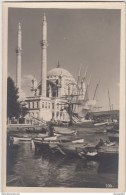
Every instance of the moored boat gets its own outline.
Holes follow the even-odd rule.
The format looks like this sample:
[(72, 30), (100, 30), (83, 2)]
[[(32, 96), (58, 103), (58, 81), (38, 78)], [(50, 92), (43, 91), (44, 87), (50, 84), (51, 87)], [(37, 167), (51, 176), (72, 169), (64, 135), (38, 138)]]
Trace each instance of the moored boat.
[(118, 154), (119, 150), (119, 148), (117, 144), (116, 145), (110, 146), (102, 146), (98, 148), (98, 153), (101, 154)]
[(69, 135), (76, 134), (76, 130), (73, 130), (69, 128), (65, 127), (55, 127), (55, 131), (54, 132), (56, 136), (56, 134), (60, 135), (58, 134), (65, 135)]
[(95, 146), (96, 145), (87, 145), (86, 148), (85, 146), (81, 152), (79, 152), (79, 155), (80, 157), (86, 159), (84, 158), (90, 159), (94, 159), (98, 156), (98, 152)]
[(119, 133), (108, 133), (109, 140), (112, 142), (116, 142), (114, 141), (119, 142)]
[(53, 137), (48, 137), (44, 138), (44, 141), (50, 141), (57, 140), (57, 136), (51, 136)]
[(29, 137), (13, 137), (12, 140), (13, 138), (13, 142), (22, 141), (31, 141), (33, 139)]

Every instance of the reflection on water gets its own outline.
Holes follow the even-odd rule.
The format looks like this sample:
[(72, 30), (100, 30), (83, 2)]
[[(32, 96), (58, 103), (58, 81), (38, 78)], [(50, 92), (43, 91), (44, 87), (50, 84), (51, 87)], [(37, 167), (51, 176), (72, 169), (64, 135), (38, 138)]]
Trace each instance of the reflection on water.
[[(78, 157), (75, 158), (67, 157), (46, 152), (36, 152), (32, 150), (32, 146), (30, 142), (20, 142), (16, 144), (11, 148), (8, 148), (7, 157), (7, 186), (12, 186), (35, 187), (74, 187), (105, 188), (107, 184), (111, 184), (113, 188), (118, 188), (118, 158), (110, 159), (93, 160), (85, 160)], [(98, 142), (99, 138), (107, 139), (106, 134), (96, 134), (94, 135), (90, 134), (83, 134), (84, 138), (88, 141), (94, 142)], [(82, 135), (79, 134), (80, 137), (82, 138)]]

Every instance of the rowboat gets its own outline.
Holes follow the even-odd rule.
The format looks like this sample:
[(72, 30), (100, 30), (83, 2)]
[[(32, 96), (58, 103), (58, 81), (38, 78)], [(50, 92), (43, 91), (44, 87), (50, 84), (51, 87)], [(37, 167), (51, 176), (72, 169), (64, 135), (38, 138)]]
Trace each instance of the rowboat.
[(112, 142), (116, 142), (114, 141), (119, 142), (119, 133), (108, 133), (109, 140)]
[(119, 150), (119, 149), (118, 145), (114, 145), (112, 146), (102, 146), (98, 148), (98, 153), (101, 154), (118, 154)]
[(45, 138), (43, 137), (48, 137), (48, 132), (44, 134), (42, 133), (40, 133), (36, 136), (38, 137)]
[(57, 136), (51, 136), (53, 137), (48, 137), (44, 138), (44, 141), (50, 141), (57, 140)]
[(71, 128), (63, 127), (55, 127), (55, 129), (54, 133), (56, 134), (69, 135), (75, 134), (77, 132), (74, 130), (69, 129)]
[(77, 127), (90, 128), (94, 127), (94, 121), (92, 120), (84, 120), (86, 121), (82, 121), (74, 122), (74, 125)]
[(101, 126), (108, 125), (108, 122), (105, 122), (101, 123), (95, 123), (94, 126), (96, 127), (97, 126)]
[(90, 146), (92, 145), (88, 145), (87, 147), (83, 148), (83, 149), (80, 153), (79, 151), (79, 156), (82, 158), (94, 159), (95, 158), (98, 156), (98, 152), (94, 145)]
[(31, 141), (33, 139), (29, 137), (13, 137), (12, 140), (13, 138), (13, 142), (24, 141)]
[(73, 143), (84, 143), (84, 139), (78, 139), (80, 140), (75, 140), (71, 142)]

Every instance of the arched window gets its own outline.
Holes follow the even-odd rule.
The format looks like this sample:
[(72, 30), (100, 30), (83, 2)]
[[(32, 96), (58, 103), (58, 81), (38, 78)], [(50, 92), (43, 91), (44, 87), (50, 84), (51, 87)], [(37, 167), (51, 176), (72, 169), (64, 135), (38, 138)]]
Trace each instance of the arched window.
[(54, 103), (52, 103), (52, 109), (54, 109)]
[(59, 103), (57, 103), (57, 109), (59, 109)]
[(47, 101), (45, 104), (45, 108), (47, 108)]
[(32, 102), (32, 105), (34, 109), (34, 102)]
[(42, 102), (42, 108), (44, 108), (44, 102)]
[(57, 112), (56, 114), (57, 118), (59, 116), (59, 112)]

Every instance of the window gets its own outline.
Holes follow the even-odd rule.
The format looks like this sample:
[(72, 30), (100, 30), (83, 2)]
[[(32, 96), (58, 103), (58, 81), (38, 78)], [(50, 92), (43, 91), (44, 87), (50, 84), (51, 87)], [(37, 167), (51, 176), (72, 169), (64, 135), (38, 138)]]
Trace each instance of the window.
[(30, 101), (28, 104), (28, 108), (30, 109)]
[(50, 104), (49, 102), (48, 107), (50, 110)]
[(59, 109), (59, 103), (57, 103), (57, 109)]
[(52, 112), (52, 119), (54, 119), (54, 112)]
[(47, 101), (45, 104), (45, 108), (47, 108)]
[(57, 112), (56, 114), (57, 118), (59, 116), (59, 112)]
[(34, 102), (32, 102), (33, 107), (34, 109)]
[(38, 102), (36, 103), (37, 105), (37, 109), (38, 107)]
[(52, 103), (52, 109), (54, 109), (54, 103)]
[(44, 102), (42, 102), (42, 108), (44, 108)]

